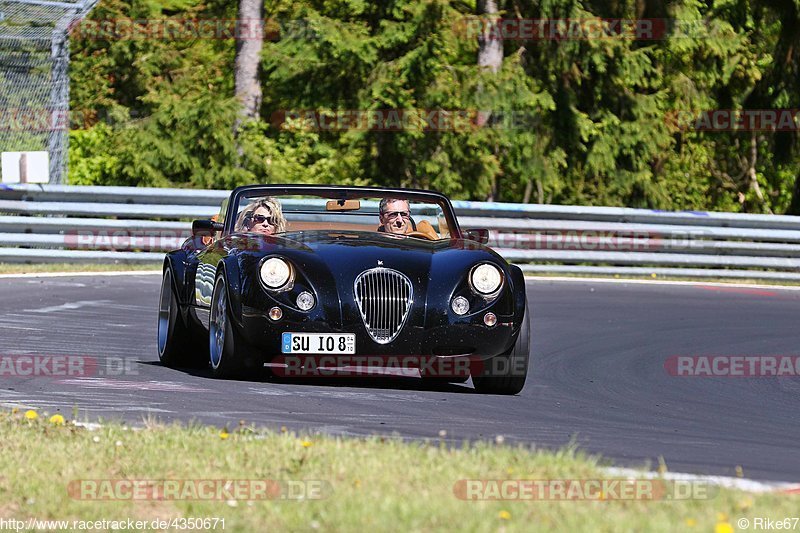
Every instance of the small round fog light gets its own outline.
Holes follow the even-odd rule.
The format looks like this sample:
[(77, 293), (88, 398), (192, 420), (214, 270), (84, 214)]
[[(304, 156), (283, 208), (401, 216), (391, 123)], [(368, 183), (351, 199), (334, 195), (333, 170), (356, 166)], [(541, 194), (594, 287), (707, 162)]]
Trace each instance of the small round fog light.
[(296, 301), (298, 308), (304, 311), (307, 311), (314, 307), (315, 301), (314, 296), (310, 292), (304, 291), (299, 294)]
[(454, 313), (458, 315), (463, 315), (467, 313), (469, 309), (469, 303), (467, 299), (461, 296), (458, 296), (452, 300), (451, 307)]
[(497, 322), (497, 318), (495, 314), (490, 312), (485, 314), (484, 318), (484, 322), (487, 326), (491, 327), (494, 326)]
[(278, 307), (274, 307), (270, 309), (269, 314), (270, 319), (274, 321), (280, 320), (282, 317), (282, 310)]

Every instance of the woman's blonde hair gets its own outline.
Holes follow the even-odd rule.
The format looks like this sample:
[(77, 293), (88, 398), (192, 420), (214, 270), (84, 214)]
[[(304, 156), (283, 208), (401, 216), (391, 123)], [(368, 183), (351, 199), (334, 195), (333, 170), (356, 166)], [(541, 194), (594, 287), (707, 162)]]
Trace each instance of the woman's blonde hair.
[(263, 197), (251, 201), (239, 214), (236, 221), (235, 231), (240, 231), (248, 229), (246, 224), (246, 220), (252, 217), (255, 212), (260, 208), (266, 208), (276, 221), (275, 228), (275, 233), (281, 233), (286, 231), (286, 220), (282, 212), (281, 204), (274, 197)]

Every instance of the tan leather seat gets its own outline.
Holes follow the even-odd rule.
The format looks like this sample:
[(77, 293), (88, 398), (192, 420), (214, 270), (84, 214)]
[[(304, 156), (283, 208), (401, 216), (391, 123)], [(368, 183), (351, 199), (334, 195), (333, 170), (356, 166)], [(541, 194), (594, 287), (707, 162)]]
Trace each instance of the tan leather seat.
[(417, 225), (416, 231), (425, 234), (427, 238), (433, 240), (437, 240), (440, 238), (438, 234), (434, 229), (431, 223), (426, 220), (421, 220)]

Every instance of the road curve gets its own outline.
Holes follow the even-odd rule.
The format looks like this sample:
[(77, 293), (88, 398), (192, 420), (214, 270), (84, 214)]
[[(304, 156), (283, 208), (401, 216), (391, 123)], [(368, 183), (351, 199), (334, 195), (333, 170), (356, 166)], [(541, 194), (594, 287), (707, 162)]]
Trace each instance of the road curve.
[(665, 369), (665, 361), (672, 355), (800, 355), (800, 291), (724, 288), (701, 285), (663, 285), (585, 281), (530, 280), (527, 293), (533, 314), (532, 371), (524, 391), (516, 397), (475, 395), (470, 385), (426, 386), (417, 379), (341, 380), (320, 382), (216, 381), (203, 372), (174, 370), (159, 366), (155, 345), (156, 309), (160, 280), (158, 275), (17, 277), (0, 279), (2, 356), (82, 355), (97, 361), (99, 370), (89, 377), (0, 375), (0, 404), (34, 408), (71, 415), (75, 405), (86, 420), (122, 418), (136, 423), (149, 416), (165, 421), (199, 421), (233, 428), (241, 420), (261, 426), (312, 430), (344, 435), (397, 434), (410, 438), (438, 438), (442, 429), (453, 442), (504, 436), (506, 443), (523, 442), (542, 447), (560, 447), (572, 441), (588, 452), (599, 453), (623, 466), (656, 465), (661, 456), (670, 470), (694, 473), (734, 475), (739, 465), (748, 478), (800, 482), (797, 451), (800, 440), (800, 377), (738, 378), (673, 377)]

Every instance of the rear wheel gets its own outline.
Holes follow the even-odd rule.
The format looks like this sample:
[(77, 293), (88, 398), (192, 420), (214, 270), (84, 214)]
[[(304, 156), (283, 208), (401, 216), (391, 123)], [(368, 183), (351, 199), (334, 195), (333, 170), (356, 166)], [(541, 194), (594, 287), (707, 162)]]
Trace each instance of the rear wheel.
[(210, 365), (214, 377), (225, 379), (240, 377), (244, 374), (245, 368), (243, 354), (237, 352), (237, 347), (240, 351), (243, 343), (230, 319), (229, 303), (227, 291), (227, 283), (224, 275), (221, 271), (217, 276), (212, 295), (209, 330), (209, 343)]
[(190, 367), (197, 366), (205, 361), (204, 346), (198, 342), (199, 336), (188, 326), (184, 322), (180, 314), (179, 302), (174, 290), (172, 269), (168, 265), (163, 274), (159, 303), (158, 326), (158, 350), (160, 362), (164, 365), (170, 367)]
[(485, 361), (483, 371), (480, 376), (473, 375), (473, 383), (477, 391), (481, 393), (511, 395), (517, 394), (523, 389), (527, 375), (530, 353), (530, 327), (528, 313), (526, 309), (518, 338), (513, 348), (507, 352)]

